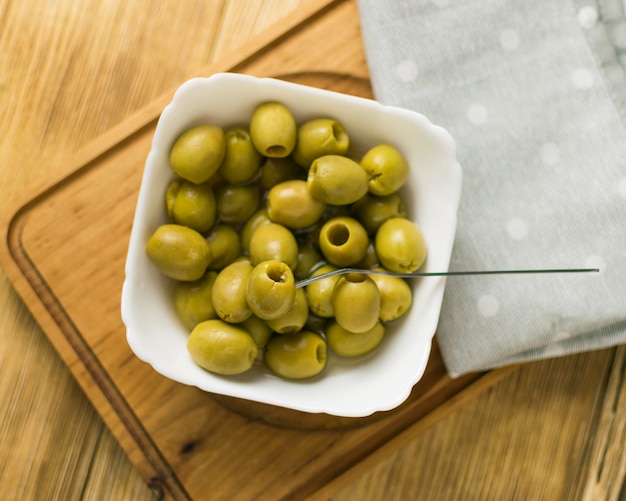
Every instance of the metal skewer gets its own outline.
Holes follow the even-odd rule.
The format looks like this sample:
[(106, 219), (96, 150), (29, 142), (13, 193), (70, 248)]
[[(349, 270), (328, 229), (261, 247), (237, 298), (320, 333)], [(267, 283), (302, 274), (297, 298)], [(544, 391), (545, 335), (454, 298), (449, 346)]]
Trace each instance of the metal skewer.
[(579, 273), (600, 272), (599, 268), (574, 268), (540, 269), (493, 270), (469, 271), (424, 272), (400, 273), (378, 270), (347, 268), (341, 268), (323, 274), (298, 281), (295, 285), (296, 288), (300, 288), (322, 279), (334, 276), (352, 273), (359, 274), (372, 274), (390, 276), (402, 278), (430, 277), (443, 276), (491, 275), (512, 274), (545, 274), (568, 273)]

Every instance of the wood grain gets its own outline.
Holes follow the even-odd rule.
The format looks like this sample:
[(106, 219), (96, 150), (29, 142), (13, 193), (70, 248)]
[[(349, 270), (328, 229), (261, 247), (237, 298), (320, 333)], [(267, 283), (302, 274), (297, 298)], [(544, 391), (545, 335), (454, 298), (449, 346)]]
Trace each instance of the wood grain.
[[(252, 31), (262, 32), (262, 22), (272, 22), (299, 5), (292, 2), (264, 2), (262, 7), (240, 2), (89, 2), (60, 1), (53, 4), (26, 0), (22, 2), (0, 1), (0, 185), (2, 199), (29, 198), (23, 187), (42, 186), (52, 178), (66, 174), (57, 170), (76, 151), (119, 123), (236, 44), (244, 44)], [(619, 499), (624, 479), (624, 348), (529, 364), (419, 437), (407, 437), (401, 448), (342, 481), (337, 499), (504, 499), (602, 499)], [(6, 276), (0, 276), (0, 397), (4, 407), (0, 415), (0, 490), (7, 499), (150, 499), (152, 495), (46, 339), (10, 286)]]

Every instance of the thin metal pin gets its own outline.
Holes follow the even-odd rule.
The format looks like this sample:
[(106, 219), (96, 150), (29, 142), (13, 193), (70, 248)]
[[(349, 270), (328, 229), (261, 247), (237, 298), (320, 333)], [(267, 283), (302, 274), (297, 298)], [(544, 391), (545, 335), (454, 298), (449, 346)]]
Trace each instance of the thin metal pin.
[(334, 276), (352, 273), (359, 274), (373, 274), (404, 278), (447, 276), (489, 275), (518, 274), (546, 274), (569, 273), (581, 273), (600, 272), (599, 268), (567, 268), (545, 269), (531, 269), (497, 270), (465, 271), (429, 272), (397, 273), (388, 271), (348, 268), (341, 268), (296, 282), (295, 287), (300, 288), (322, 279)]

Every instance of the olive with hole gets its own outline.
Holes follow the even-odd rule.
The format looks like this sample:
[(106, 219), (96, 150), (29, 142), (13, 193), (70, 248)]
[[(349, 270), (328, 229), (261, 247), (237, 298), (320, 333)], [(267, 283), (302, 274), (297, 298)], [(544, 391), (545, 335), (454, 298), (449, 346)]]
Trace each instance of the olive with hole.
[(261, 196), (259, 189), (253, 185), (236, 185), (229, 183), (221, 183), (215, 187), (215, 193), (219, 219), (223, 222), (230, 224), (236, 224), (245, 222), (256, 212), (259, 207)]
[(325, 155), (314, 160), (310, 167), (307, 178), (308, 187), (313, 197), (322, 202), (332, 205), (347, 205), (356, 202), (368, 192), (368, 176), (364, 169), (356, 162), (350, 158), (338, 155)]
[(378, 196), (367, 194), (352, 206), (351, 212), (356, 219), (359, 220), (369, 234), (373, 236), (382, 223), (389, 219), (396, 217), (406, 217), (407, 214), (404, 202), (398, 193), (394, 193), (386, 196)]
[(268, 193), (266, 203), (269, 217), (275, 222), (292, 229), (302, 229), (311, 226), (320, 220), (324, 214), (326, 209), (326, 204), (314, 198), (308, 188), (307, 182), (303, 180), (290, 180), (278, 184), (271, 188)]
[(272, 260), (281, 261), (287, 264), (292, 270), (296, 267), (298, 259), (298, 245), (295, 237), (291, 231), (284, 226), (276, 223), (260, 225), (252, 234), (249, 246), (249, 253), (252, 263), (256, 265), (264, 261)]
[(362, 158), (360, 164), (367, 173), (368, 177), (368, 186), (369, 192), (375, 195), (382, 196), (388, 195), (395, 192), (404, 185), (409, 175), (409, 164), (402, 154), (395, 148), (388, 144), (380, 144), (368, 150)]
[(216, 272), (210, 271), (198, 281), (190, 282), (179, 282), (174, 289), (174, 303), (176, 311), (183, 324), (186, 327), (191, 330), (200, 322), (218, 317), (212, 302), (212, 288), (217, 276)]
[(292, 334), (301, 330), (306, 323), (309, 310), (305, 291), (301, 288), (295, 290), (295, 294), (293, 304), (286, 314), (275, 319), (267, 320), (268, 326), (275, 332), (282, 334)]
[(420, 230), (413, 221), (403, 218), (391, 218), (383, 223), (375, 235), (375, 248), (382, 266), (390, 271), (400, 273), (411, 273), (419, 269), (426, 259), (427, 251), (425, 240)]
[(258, 317), (264, 320), (272, 320), (286, 315), (292, 307), (295, 299), (295, 282), (293, 273), (290, 267), (283, 261), (269, 260), (257, 264), (251, 271), (247, 282), (246, 297), (250, 310)]
[(347, 154), (350, 144), (349, 136), (345, 128), (339, 121), (328, 118), (315, 118), (304, 123), (298, 128), (296, 145), (293, 154), (293, 158), (298, 165), (307, 169), (315, 159), (325, 155), (333, 154), (342, 156)]
[(256, 149), (263, 155), (267, 157), (282, 158), (289, 156), (292, 152), (296, 142), (297, 128), (295, 120), (291, 112), (284, 104), (277, 102), (265, 102), (256, 107), (252, 115), (250, 122), (250, 133), (252, 141)]
[(288, 336), (274, 334), (265, 347), (264, 359), (265, 363), (270, 370), (281, 377), (289, 379), (306, 379), (320, 374), (326, 366), (327, 360), (327, 348), (325, 340), (319, 335), (310, 331), (304, 330)]
[(232, 323), (238, 323), (242, 322), (251, 316), (252, 312), (248, 305), (247, 298), (247, 287), (249, 277), (253, 268), (249, 261), (245, 260), (237, 260), (219, 271), (212, 288), (212, 299), (213, 305), (218, 316), (225, 321)]
[(234, 128), (226, 130), (225, 135), (225, 155), (223, 160), (217, 171), (223, 180), (235, 184), (241, 184), (250, 182), (256, 177), (260, 169), (264, 157), (257, 151), (252, 142), (249, 132), (243, 128)]
[(380, 294), (374, 281), (367, 275), (355, 273), (349, 273), (338, 279), (333, 292), (332, 303), (336, 322), (346, 330), (357, 333), (365, 332), (373, 328), (380, 316)]
[(242, 328), (217, 319), (213, 319), (199, 323), (192, 331), (187, 341), (187, 349), (193, 361), (198, 365), (208, 371), (223, 375), (234, 375), (243, 373), (249, 370), (253, 365), (257, 355), (258, 348), (252, 336)]
[(232, 227), (226, 224), (217, 224), (207, 235), (206, 240), (211, 250), (212, 259), (208, 269), (216, 270), (220, 270), (235, 261), (240, 254), (240, 240), (239, 233)]
[[(377, 286), (380, 296), (381, 307), (380, 310), (380, 319), (384, 322), (388, 322), (399, 319), (407, 313), (412, 304), (412, 290), (406, 280), (402, 278), (385, 275), (372, 274), (370, 276)], [(375, 270), (384, 271), (384, 268), (376, 267)]]
[(182, 225), (172, 224), (166, 224), (159, 227), (150, 238), (146, 247), (146, 251), (150, 259), (160, 272), (169, 277), (182, 281), (192, 281), (200, 279), (204, 274), (211, 260), (211, 254), (209, 246), (202, 235), (195, 230)]
[(224, 158), (226, 149), (224, 132), (221, 127), (214, 125), (200, 125), (187, 130), (178, 137), (171, 148), (169, 158), (171, 170), (178, 176), (197, 184), (207, 181), (218, 169)]
[(326, 327), (325, 333), (328, 346), (332, 351), (338, 355), (345, 357), (357, 357), (365, 355), (371, 352), (378, 347), (384, 338), (385, 332), (385, 326), (379, 321), (368, 331), (357, 333), (351, 332), (345, 329), (335, 321), (330, 321)]
[(360, 261), (366, 256), (369, 243), (369, 239), (367, 233), (361, 224), (353, 218), (347, 217), (338, 217), (328, 220), (322, 227), (319, 236), (319, 246), (323, 255), (331, 264), (341, 267), (351, 266)]
[[(335, 285), (340, 276), (338, 275), (324, 278), (310, 284), (305, 287), (310, 311), (317, 316), (324, 318), (330, 318), (334, 316), (334, 310), (332, 304), (332, 298)], [(312, 277), (337, 270), (336, 266), (326, 264), (316, 269), (311, 275)]]

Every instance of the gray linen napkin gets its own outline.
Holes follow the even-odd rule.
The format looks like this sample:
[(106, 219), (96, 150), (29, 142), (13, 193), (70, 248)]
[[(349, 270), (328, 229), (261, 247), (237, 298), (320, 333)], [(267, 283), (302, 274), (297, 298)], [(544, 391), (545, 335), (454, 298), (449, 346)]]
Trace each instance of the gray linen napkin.
[(464, 170), (464, 184), (454, 250), (450, 266), (452, 270), (531, 268), (600, 267), (598, 274), (448, 277), (437, 337), (447, 369), (452, 376), (528, 360), (552, 357), (626, 343), (626, 86), (626, 24), (621, 0), (523, 0), (428, 0), (400, 1), (358, 0), (362, 32), (375, 95), (378, 101), (419, 111), (450, 131), (457, 141), (458, 158)]

